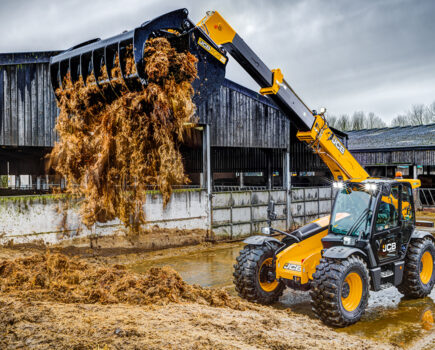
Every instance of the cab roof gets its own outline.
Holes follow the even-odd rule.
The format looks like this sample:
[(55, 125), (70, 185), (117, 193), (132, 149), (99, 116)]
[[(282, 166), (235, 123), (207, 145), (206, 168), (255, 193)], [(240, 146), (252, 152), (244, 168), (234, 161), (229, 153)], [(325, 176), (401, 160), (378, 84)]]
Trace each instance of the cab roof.
[(413, 189), (421, 186), (421, 181), (417, 179), (413, 179), (393, 178), (395, 179), (387, 178), (370, 178), (360, 181), (350, 180), (350, 182), (359, 182), (364, 184), (364, 183), (385, 184), (389, 184), (391, 185), (395, 183), (409, 183)]

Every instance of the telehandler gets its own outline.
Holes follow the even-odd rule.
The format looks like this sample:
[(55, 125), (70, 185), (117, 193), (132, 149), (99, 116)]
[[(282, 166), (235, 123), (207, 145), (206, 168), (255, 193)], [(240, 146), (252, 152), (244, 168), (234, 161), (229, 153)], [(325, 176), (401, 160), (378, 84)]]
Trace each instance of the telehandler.
[[(55, 91), (63, 86), (64, 79), (68, 72), (73, 82), (82, 77), (85, 84), (89, 75), (93, 75), (102, 94), (116, 94), (116, 77), (111, 77), (111, 69), (118, 63), (126, 85), (132, 90), (143, 89), (147, 84), (143, 55), (147, 40), (154, 37), (166, 37), (178, 51), (191, 51), (198, 59), (198, 77), (193, 84), (195, 91), (194, 103), (202, 103), (219, 88), (224, 78), (228, 52), (261, 87), (260, 93), (269, 96), (298, 130), (297, 137), (321, 157), (333, 175), (337, 192), (331, 215), (316, 220), (290, 233), (272, 228), (270, 224), (276, 216), (273, 201), (268, 206), (269, 226), (262, 229), (264, 235), (249, 237), (234, 266), (234, 283), (240, 296), (252, 302), (267, 304), (276, 302), (286, 287), (310, 291), (314, 313), (326, 324), (341, 327), (358, 322), (366, 308), (370, 290), (377, 291), (394, 286), (408, 298), (422, 298), (430, 293), (435, 283), (434, 265), (435, 261), (435, 247), (433, 235), (416, 229), (415, 208), (412, 190), (420, 186), (420, 180), (371, 178), (327, 125), (323, 109), (318, 113), (309, 109), (286, 82), (280, 69), (270, 70), (222, 17), (218, 12), (210, 12), (196, 25), (190, 20), (186, 9), (180, 9), (143, 23), (140, 27), (105, 40), (95, 39), (76, 46), (52, 58), (50, 64), (52, 84)], [(126, 61), (132, 51), (136, 69), (134, 73), (126, 71)], [(285, 236), (281, 240), (271, 236), (274, 232)], [(107, 69), (103, 79), (99, 77), (102, 67)]]

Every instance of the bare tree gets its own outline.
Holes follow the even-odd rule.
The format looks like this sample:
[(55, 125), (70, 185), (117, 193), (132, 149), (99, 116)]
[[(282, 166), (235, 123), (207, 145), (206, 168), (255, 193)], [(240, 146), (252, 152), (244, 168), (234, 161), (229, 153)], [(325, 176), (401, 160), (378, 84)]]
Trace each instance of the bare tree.
[(376, 113), (370, 112), (368, 115), (366, 122), (366, 127), (370, 129), (375, 128), (382, 128), (386, 127), (386, 123), (378, 116), (374, 114)]
[(354, 113), (351, 120), (350, 130), (361, 130), (365, 128), (366, 124), (366, 117), (364, 112), (362, 111), (356, 111), (358, 112), (354, 112)]
[(427, 106), (426, 111), (425, 109), (424, 120), (425, 124), (428, 124), (435, 123), (435, 100), (431, 105)]
[(351, 130), (351, 121), (349, 115), (345, 114), (343, 114), (338, 118), (336, 126), (337, 128), (338, 129), (342, 131), (347, 131)]
[(334, 115), (329, 115), (326, 117), (328, 125), (330, 127), (336, 128), (337, 126), (337, 117)]
[(398, 115), (398, 116), (394, 118), (391, 122), (391, 126), (395, 127), (398, 126), (406, 126), (411, 124), (410, 120), (409, 120), (408, 116), (404, 115)]
[(425, 111), (426, 107), (422, 104), (416, 104), (411, 107), (411, 109), (408, 113), (409, 120), (411, 125), (421, 125), (425, 124)]

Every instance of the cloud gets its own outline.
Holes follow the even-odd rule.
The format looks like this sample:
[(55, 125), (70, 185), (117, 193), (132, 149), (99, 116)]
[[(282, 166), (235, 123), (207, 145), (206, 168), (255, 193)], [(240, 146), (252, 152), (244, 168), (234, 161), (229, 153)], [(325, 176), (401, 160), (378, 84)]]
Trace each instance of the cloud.
[[(197, 22), (208, 10), (219, 10), (240, 35), (267, 64), (271, 68), (279, 67), (283, 70), (286, 80), (313, 110), (325, 105), (333, 114), (350, 113), (356, 110), (373, 111), (388, 121), (416, 103), (430, 103), (435, 100), (435, 22), (432, 17), (435, 12), (435, 2), (431, 0), (368, 0), (355, 1), (341, 0), (245, 1), (215, 0), (209, 1), (187, 0), (183, 3), (163, 0), (101, 0), (27, 1), (19, 0), (7, 1), (1, 2), (0, 25), (3, 34), (0, 40), (0, 52), (34, 51), (64, 49), (94, 37), (108, 37), (133, 28), (145, 21), (161, 14), (183, 6), (188, 8), (192, 19)], [(233, 59), (228, 65), (227, 77), (256, 90), (258, 86)]]

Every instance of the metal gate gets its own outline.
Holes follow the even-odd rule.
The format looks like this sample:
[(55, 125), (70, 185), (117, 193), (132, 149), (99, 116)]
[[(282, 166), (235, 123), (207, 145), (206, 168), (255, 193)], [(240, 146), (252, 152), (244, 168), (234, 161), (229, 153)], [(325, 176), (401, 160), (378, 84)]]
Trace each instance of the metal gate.
[(435, 207), (435, 188), (418, 188), (418, 193), (420, 205), (424, 208), (426, 208), (431, 207), (431, 208)]

